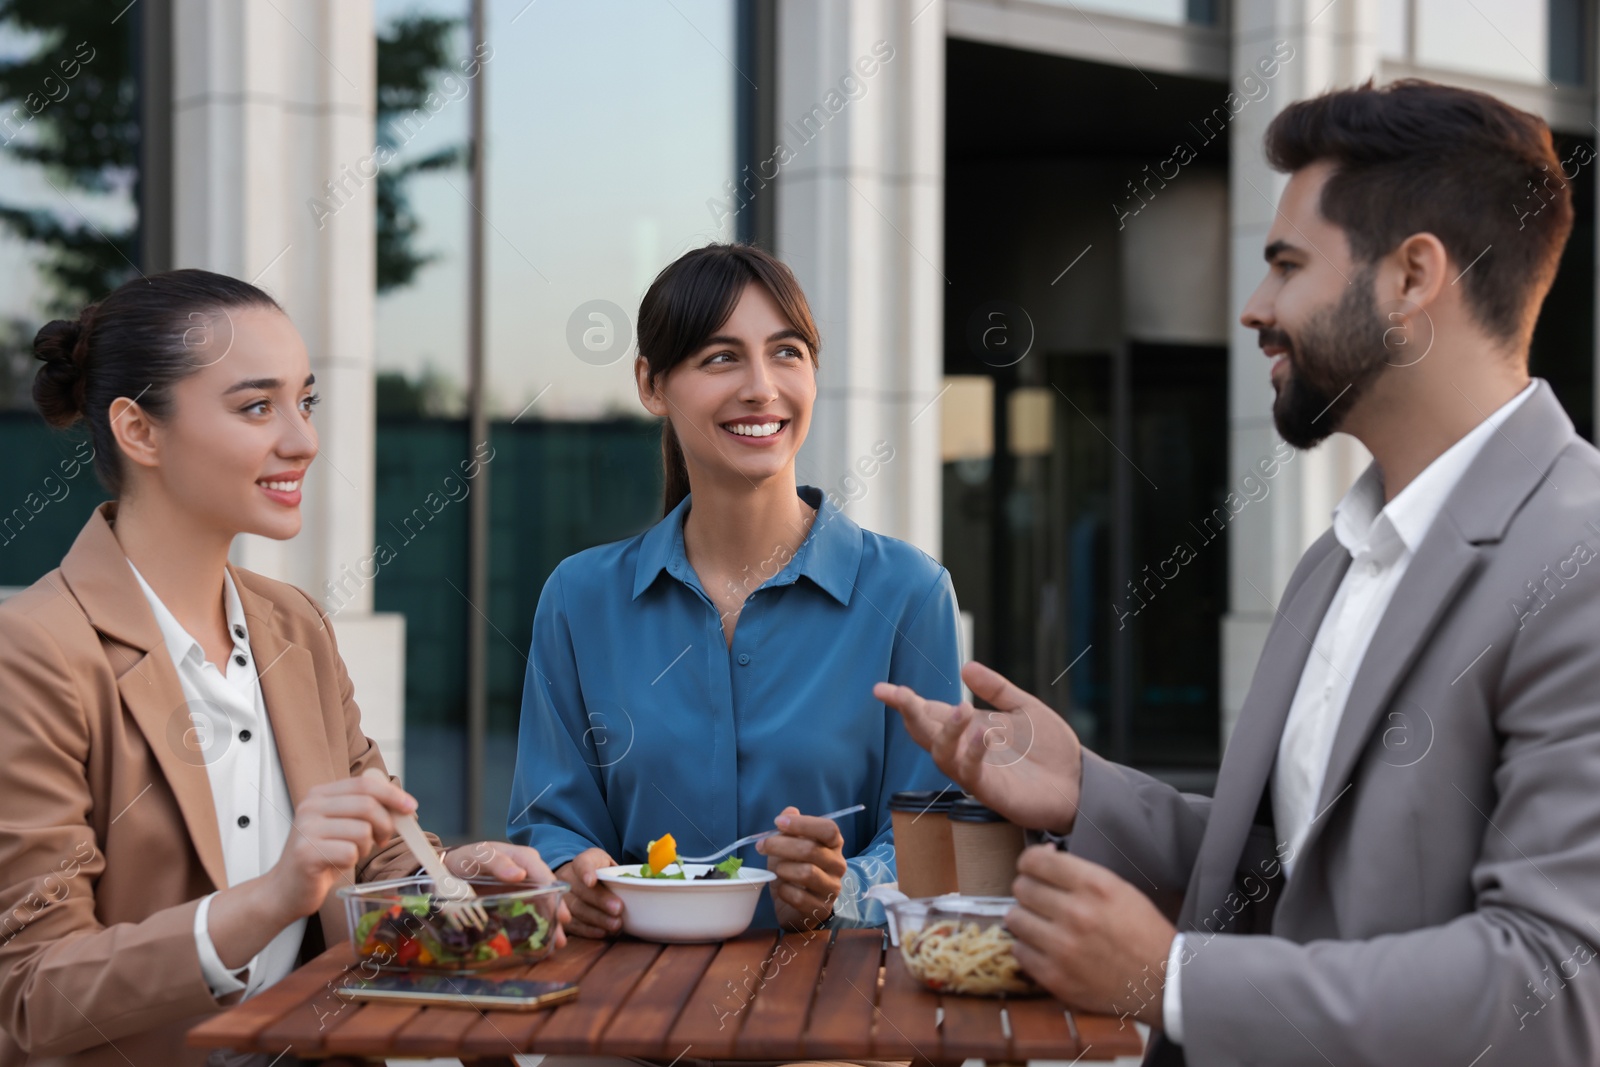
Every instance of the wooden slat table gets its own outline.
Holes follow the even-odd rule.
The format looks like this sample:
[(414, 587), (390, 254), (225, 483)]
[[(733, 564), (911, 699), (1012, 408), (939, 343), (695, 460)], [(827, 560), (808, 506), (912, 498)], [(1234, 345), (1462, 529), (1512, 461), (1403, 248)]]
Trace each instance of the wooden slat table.
[(493, 976), (581, 982), (579, 997), (552, 1009), (527, 1013), (347, 1002), (332, 991), (358, 967), (349, 945), (330, 950), (270, 989), (190, 1030), (191, 1046), (316, 1057), (454, 1056), (477, 1064), (510, 1065), (514, 1053), (601, 1054), (662, 1059), (910, 1059), (920, 1064), (954, 1064), (973, 1056), (997, 1063), (1035, 1058), (1105, 1060), (1141, 1052), (1141, 1041), (1131, 1021), (1069, 1012), (1050, 998), (989, 999), (935, 994), (924, 989), (906, 973), (900, 951), (886, 947), (878, 930), (779, 934), (756, 931), (718, 945), (658, 945), (625, 938), (609, 942), (572, 938), (567, 946), (532, 967), (493, 972)]

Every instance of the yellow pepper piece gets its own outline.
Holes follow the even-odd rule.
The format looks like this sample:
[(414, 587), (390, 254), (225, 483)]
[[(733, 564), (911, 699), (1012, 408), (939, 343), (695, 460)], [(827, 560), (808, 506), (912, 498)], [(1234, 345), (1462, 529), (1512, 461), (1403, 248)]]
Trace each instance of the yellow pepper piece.
[(650, 842), (647, 851), (647, 860), (652, 871), (659, 873), (665, 870), (667, 866), (677, 861), (676, 841), (669, 832), (661, 838)]

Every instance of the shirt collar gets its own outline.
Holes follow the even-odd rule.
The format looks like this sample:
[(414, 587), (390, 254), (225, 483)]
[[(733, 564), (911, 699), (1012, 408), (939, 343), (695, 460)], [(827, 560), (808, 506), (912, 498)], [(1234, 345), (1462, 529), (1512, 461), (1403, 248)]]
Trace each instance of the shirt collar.
[(1334, 509), (1333, 528), (1336, 538), (1353, 557), (1371, 556), (1386, 564), (1409, 552), (1416, 551), (1448, 497), (1474, 459), (1496, 431), (1538, 387), (1535, 381), (1502, 405), (1427, 466), (1385, 506), (1382, 474), (1376, 464), (1369, 465)]
[[(205, 662), (204, 650), (197, 640), (181, 625), (139, 572), (130, 559), (128, 564), (147, 600), (164, 640), (176, 664), (192, 659), (197, 666)], [(248, 631), (242, 604), (230, 573), (224, 568), (224, 604), (230, 638), (236, 647), (248, 648)]]
[[(764, 585), (787, 585), (804, 576), (843, 605), (848, 605), (853, 593), (863, 551), (863, 535), (860, 527), (840, 511), (819, 488), (797, 485), (798, 496), (818, 512), (798, 552)], [(695, 584), (684, 547), (683, 524), (691, 503), (688, 495), (670, 513), (642, 536), (637, 561), (633, 595), (635, 600), (665, 571), (686, 584)]]

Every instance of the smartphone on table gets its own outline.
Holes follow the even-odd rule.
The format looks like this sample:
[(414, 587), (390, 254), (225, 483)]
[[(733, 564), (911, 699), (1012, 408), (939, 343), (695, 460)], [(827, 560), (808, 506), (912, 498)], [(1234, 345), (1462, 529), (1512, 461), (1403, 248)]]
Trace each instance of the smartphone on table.
[(537, 1010), (553, 1006), (576, 997), (579, 988), (576, 983), (517, 979), (499, 980), (440, 974), (404, 973), (381, 973), (371, 978), (355, 978), (335, 988), (336, 994), (346, 999), (519, 1011)]

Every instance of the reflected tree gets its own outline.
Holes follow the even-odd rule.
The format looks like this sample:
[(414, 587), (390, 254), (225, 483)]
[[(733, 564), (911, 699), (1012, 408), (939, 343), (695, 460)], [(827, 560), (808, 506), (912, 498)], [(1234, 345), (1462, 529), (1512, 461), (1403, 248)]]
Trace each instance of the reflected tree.
[[(87, 201), (122, 191), (133, 205), (140, 203), (140, 104), (136, 57), (138, 6), (102, 0), (0, 0), (0, 23), (8, 48), (0, 57), (0, 151), (38, 171), (51, 190), (41, 202), (20, 203), (14, 189), (0, 188), (0, 232), (29, 246), (38, 275), (40, 319), (71, 314), (138, 274), (138, 218), (113, 226)], [(377, 34), (376, 123), (378, 141), (394, 152), (404, 147), (395, 122), (421, 108), (442, 73), (455, 68), (451, 51), (462, 19), (413, 14), (395, 19)], [(408, 199), (406, 184), (415, 174), (460, 166), (467, 153), (459, 144), (381, 167), (376, 180), (376, 283), (379, 294), (405, 286), (436, 256), (415, 247), (420, 223)], [(31, 338), (39, 323), (8, 317), (0, 326), (0, 407), (27, 406), (32, 375)]]
[(38, 166), (54, 191), (55, 203), (43, 208), (0, 201), (0, 227), (39, 249), (37, 262), (44, 286), (43, 310), (51, 314), (69, 314), (135, 275), (137, 222), (117, 227), (91, 221), (76, 205), (76, 193), (106, 194), (133, 188), (137, 202), (139, 134), (138, 97), (133, 61), (133, 13), (118, 17), (119, 5), (93, 0), (0, 0), (0, 22), (15, 39), (34, 44), (20, 55), (0, 58), (0, 146), (17, 159)]
[[(397, 131), (397, 120), (422, 109), (440, 74), (455, 67), (451, 59), (452, 40), (462, 20), (415, 14), (397, 18), (377, 34), (377, 135), (380, 144), (394, 152), (404, 146)], [(379, 294), (408, 285), (420, 268), (436, 258), (435, 254), (418, 251), (414, 243), (420, 223), (410, 205), (406, 184), (415, 174), (460, 166), (466, 157), (465, 147), (460, 145), (443, 148), (414, 159), (392, 162), (379, 170), (376, 185), (377, 250), (376, 285)]]

